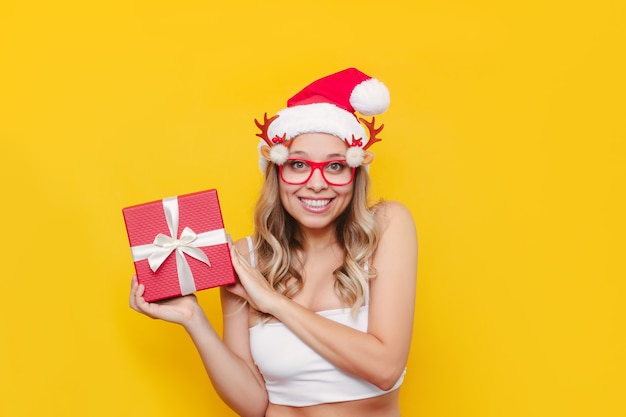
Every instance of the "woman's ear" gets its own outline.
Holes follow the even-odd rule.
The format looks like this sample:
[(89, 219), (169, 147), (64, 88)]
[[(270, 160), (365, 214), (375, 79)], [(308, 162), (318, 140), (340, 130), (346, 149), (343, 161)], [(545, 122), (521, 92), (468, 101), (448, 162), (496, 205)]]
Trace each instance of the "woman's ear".
[(368, 150), (366, 152), (365, 150), (363, 157), (363, 161), (361, 165), (368, 165), (374, 160), (375, 154), (372, 152)]
[(270, 156), (270, 152), (271, 148), (268, 146), (262, 146), (260, 150), (261, 155), (268, 161), (271, 161)]

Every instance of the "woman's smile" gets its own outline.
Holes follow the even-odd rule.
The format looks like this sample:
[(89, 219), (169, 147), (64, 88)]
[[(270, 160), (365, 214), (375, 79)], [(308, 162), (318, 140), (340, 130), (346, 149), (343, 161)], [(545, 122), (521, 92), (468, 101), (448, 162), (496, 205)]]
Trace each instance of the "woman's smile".
[(333, 199), (329, 198), (325, 199), (317, 199), (303, 198), (299, 198), (305, 207), (310, 210), (315, 212), (319, 212), (323, 211), (328, 208)]

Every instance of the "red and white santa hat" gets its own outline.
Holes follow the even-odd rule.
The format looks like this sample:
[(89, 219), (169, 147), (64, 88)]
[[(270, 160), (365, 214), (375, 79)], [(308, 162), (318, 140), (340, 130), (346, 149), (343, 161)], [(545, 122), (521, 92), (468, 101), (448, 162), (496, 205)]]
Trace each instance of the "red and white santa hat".
[[(261, 129), (259, 149), (261, 156), (260, 165), (263, 170), (268, 160), (281, 165), (287, 160), (289, 152), (288, 147), (292, 138), (305, 133), (326, 133), (334, 135), (345, 141), (349, 147), (346, 156), (347, 161), (350, 166), (356, 167), (369, 162), (372, 158), (364, 158), (366, 150), (375, 142), (381, 140), (374, 137), (382, 128), (382, 124), (379, 129), (374, 129), (374, 120), (370, 123), (356, 115), (356, 111), (365, 116), (374, 116), (386, 111), (390, 102), (389, 90), (382, 82), (363, 73), (355, 68), (349, 68), (314, 81), (288, 100), (286, 108), (278, 112), (276, 116), (268, 119), (266, 114), (264, 123), (256, 122), (257, 126)], [(366, 125), (370, 132), (369, 138), (360, 120)]]

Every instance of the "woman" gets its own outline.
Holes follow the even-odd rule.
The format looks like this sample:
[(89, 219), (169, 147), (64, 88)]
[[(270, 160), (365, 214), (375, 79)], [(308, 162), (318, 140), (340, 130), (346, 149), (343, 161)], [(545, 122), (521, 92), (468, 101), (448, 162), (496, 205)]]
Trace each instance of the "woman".
[(231, 248), (232, 261), (239, 280), (237, 284), (221, 289), (224, 324), (223, 339), (216, 333), (193, 295), (156, 303), (148, 303), (142, 298), (143, 288), (133, 279), (130, 298), (131, 307), (146, 315), (183, 325), (197, 347), (211, 381), (221, 398), (240, 416), (303, 417), (360, 416), (400, 417), (399, 388), (403, 381), (412, 333), (416, 279), (417, 245), (414, 223), (408, 210), (398, 202), (382, 202), (370, 207), (367, 202), (368, 178), (367, 166), (374, 159), (369, 147), (380, 140), (376, 136), (382, 128), (360, 118), (369, 131), (369, 138), (354, 111), (366, 115), (380, 114), (388, 108), (389, 94), (384, 84), (353, 68), (316, 80), (289, 100), (287, 108), (257, 124), (261, 130), (259, 148), (265, 181), (255, 212), (255, 235), (238, 241)]

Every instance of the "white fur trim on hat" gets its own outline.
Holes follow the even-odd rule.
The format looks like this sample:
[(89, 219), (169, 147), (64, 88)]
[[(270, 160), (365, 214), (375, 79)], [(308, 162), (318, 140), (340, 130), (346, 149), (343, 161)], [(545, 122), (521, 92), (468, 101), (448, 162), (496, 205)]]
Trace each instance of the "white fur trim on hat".
[(353, 114), (329, 103), (315, 103), (285, 108), (278, 112), (279, 117), (272, 122), (268, 130), (268, 137), (272, 138), (276, 136), (282, 137), (285, 133), (287, 141), (299, 135), (307, 133), (326, 133), (334, 135), (342, 139), (351, 140), (353, 134), (357, 138), (362, 138), (365, 142), (367, 139), (366, 133), (363, 127), (358, 121)]

